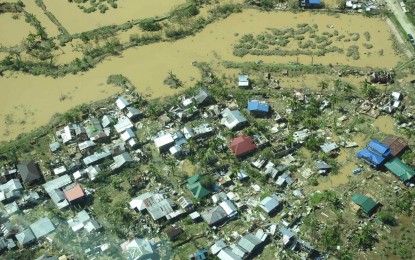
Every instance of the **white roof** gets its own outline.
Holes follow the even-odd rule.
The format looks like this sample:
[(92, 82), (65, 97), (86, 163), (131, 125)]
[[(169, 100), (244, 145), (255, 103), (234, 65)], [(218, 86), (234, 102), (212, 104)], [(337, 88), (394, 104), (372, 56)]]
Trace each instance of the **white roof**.
[(135, 198), (133, 198), (129, 204), (132, 209), (136, 208), (140, 211), (146, 209), (146, 205), (144, 203), (145, 200), (154, 196), (154, 194), (149, 192), (147, 192)]
[(59, 167), (54, 169), (53, 171), (55, 175), (59, 175), (65, 172), (66, 172), (66, 168), (65, 166), (61, 166)]
[(71, 139), (72, 141), (72, 136), (69, 126), (65, 126), (64, 128), (64, 132), (61, 135), (61, 136), (63, 143), (66, 143), (70, 141)]
[(70, 175), (65, 174), (65, 175), (59, 177), (55, 179), (51, 180), (44, 184), (43, 185), (44, 188), (48, 193), (53, 190), (61, 188), (71, 183), (72, 182), (69, 176)]
[(181, 145), (175, 145), (169, 148), (169, 152), (173, 155), (174, 155), (182, 151), (181, 147), (179, 146)]
[(168, 145), (174, 142), (173, 136), (169, 133), (167, 133), (154, 139), (154, 142), (157, 148), (164, 147), (162, 146)]
[(119, 109), (123, 109), (129, 105), (131, 104), (125, 99), (127, 98), (123, 97), (120, 97), (116, 100), (116, 104)]
[(55, 228), (53, 224), (50, 220), (49, 218), (45, 217), (43, 218), (42, 218), (30, 225), (30, 229), (31, 229), (33, 233), (38, 239), (45, 236), (55, 230)]
[(227, 246), (223, 239), (219, 239), (221, 240), (216, 241), (210, 248), (211, 253), (215, 255), (221, 250), (226, 247), (227, 247)]
[(128, 141), (128, 145), (131, 147), (133, 147), (139, 144), (137, 139), (135, 138), (133, 138)]
[(116, 125), (114, 125), (114, 127), (117, 132), (117, 133), (121, 133), (125, 131), (126, 129), (131, 128), (134, 126), (130, 119), (126, 117), (121, 117), (123, 118), (118, 119), (118, 121)]
[(231, 110), (228, 108), (227, 108), (223, 110), (221, 114), (222, 114), (221, 124), (225, 125), (228, 129), (232, 129), (238, 125), (239, 124), (247, 121), (245, 117), (241, 114), (239, 110)]
[(82, 151), (88, 148), (96, 145), (93, 141), (89, 140), (85, 141), (81, 143), (78, 144), (78, 146), (80, 150), (81, 151)]
[(114, 157), (114, 163), (110, 165), (110, 167), (113, 171), (114, 170), (118, 168), (119, 168), (125, 164), (125, 163), (133, 161), (129, 153), (127, 152), (125, 152), (121, 154)]
[(222, 249), (217, 256), (220, 260), (242, 260), (242, 258), (235, 254), (231, 249), (227, 247), (227, 248)]
[(128, 140), (135, 137), (135, 135), (132, 129), (130, 128), (129, 128), (125, 130), (126, 131), (121, 134), (121, 138), (125, 141), (129, 141)]
[(224, 201), (219, 204), (225, 211), (228, 216), (234, 215), (237, 214), (237, 210), (236, 208), (230, 200), (225, 200), (227, 201)]

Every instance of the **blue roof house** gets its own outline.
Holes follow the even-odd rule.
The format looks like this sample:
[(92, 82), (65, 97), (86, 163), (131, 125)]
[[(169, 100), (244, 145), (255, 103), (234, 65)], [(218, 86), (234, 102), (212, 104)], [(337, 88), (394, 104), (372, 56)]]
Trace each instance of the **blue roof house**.
[(381, 155), (383, 157), (388, 157), (392, 151), (392, 149), (388, 146), (380, 142), (375, 139), (372, 139), (370, 143), (368, 145), (369, 150), (370, 150), (376, 153)]
[(321, 0), (301, 0), (300, 3), (301, 3), (300, 6), (306, 8), (318, 8), (322, 7), (322, 5)]
[(248, 102), (248, 104), (247, 108), (250, 113), (258, 115), (262, 115), (267, 114), (270, 110), (270, 108), (267, 102), (263, 101), (256, 100), (252, 100)]
[(365, 148), (363, 149), (357, 153), (357, 157), (363, 159), (371, 165), (371, 167), (375, 168), (379, 166), (384, 162), (385, 158), (378, 154), (372, 151)]

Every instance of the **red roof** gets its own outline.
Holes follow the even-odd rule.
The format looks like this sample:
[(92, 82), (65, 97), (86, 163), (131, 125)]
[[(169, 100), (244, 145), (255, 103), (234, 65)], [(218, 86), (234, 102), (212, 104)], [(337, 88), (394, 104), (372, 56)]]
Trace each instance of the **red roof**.
[(79, 184), (77, 184), (72, 188), (66, 191), (65, 190), (65, 195), (68, 201), (70, 202), (80, 198), (84, 196), (85, 195), (83, 190)]
[(253, 141), (251, 137), (244, 134), (243, 135), (236, 137), (231, 141), (230, 148), (235, 155), (238, 156), (248, 153), (256, 149), (256, 146)]

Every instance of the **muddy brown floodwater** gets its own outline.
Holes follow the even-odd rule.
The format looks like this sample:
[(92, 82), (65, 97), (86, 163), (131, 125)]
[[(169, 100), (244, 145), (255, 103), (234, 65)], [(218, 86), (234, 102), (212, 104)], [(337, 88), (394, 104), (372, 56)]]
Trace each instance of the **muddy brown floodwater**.
[(185, 3), (185, 0), (127, 0), (117, 1), (118, 6), (116, 9), (110, 8), (103, 14), (98, 10), (92, 13), (85, 13), (79, 8), (78, 8), (76, 3), (67, 1), (47, 0), (43, 0), (44, 3), (49, 11), (53, 13), (55, 16), (68, 31), (70, 33), (77, 33), (95, 29), (95, 28), (107, 25), (124, 23), (130, 20), (136, 19), (140, 19), (157, 16), (161, 16), (170, 11), (176, 6)]
[(330, 175), (323, 180), (319, 181), (319, 185), (314, 188), (317, 190), (325, 190), (337, 187), (341, 185), (349, 183), (349, 178), (353, 177), (352, 171), (359, 166), (349, 158), (354, 155), (354, 149), (348, 149), (346, 150), (342, 148), (337, 159), (338, 162), (341, 166), (337, 175), (328, 174)]
[(373, 125), (379, 129), (382, 132), (389, 135), (396, 135), (394, 119), (390, 116), (384, 115), (386, 116), (380, 116), (374, 121)]
[[(217, 64), (220, 60), (243, 61), (257, 61), (261, 58), (264, 62), (285, 63), (296, 61), (296, 57), (256, 56), (236, 57), (232, 54), (233, 46), (241, 35), (250, 33), (258, 34), (269, 28), (276, 28), (293, 27), (300, 23), (315, 23), (322, 27), (331, 24), (342, 33), (350, 31), (362, 33), (367, 30), (371, 32), (371, 40), (375, 49), (385, 49), (383, 57), (369, 57), (363, 56), (358, 60), (344, 59), (345, 55), (331, 54), (326, 56), (314, 58), (314, 63), (328, 64), (337, 62), (356, 66), (393, 67), (401, 58), (394, 53), (389, 37), (389, 32), (384, 21), (377, 19), (371, 19), (360, 16), (352, 16), (342, 15), (338, 18), (321, 14), (302, 13), (296, 14), (285, 12), (266, 13), (253, 10), (246, 10), (207, 26), (203, 31), (193, 36), (173, 42), (164, 42), (128, 49), (119, 56), (106, 59), (90, 71), (76, 75), (70, 75), (57, 79), (13, 73), (0, 78), (0, 140), (11, 140), (21, 133), (29, 131), (39, 126), (46, 124), (54, 113), (64, 111), (79, 104), (101, 99), (116, 93), (119, 89), (105, 84), (107, 77), (112, 74), (122, 74), (129, 78), (139, 92), (152, 98), (162, 97), (171, 95), (180, 91), (171, 89), (162, 83), (170, 70), (184, 82), (185, 87), (193, 85), (200, 77), (198, 70), (191, 65), (192, 61), (202, 61)], [(45, 0), (45, 4), (65, 26), (69, 26), (68, 31), (72, 25), (80, 30), (84, 30), (83, 26), (97, 27), (97, 23), (94, 19), (94, 14), (84, 14), (73, 4), (63, 1)], [(59, 60), (69, 61), (80, 54), (66, 48)], [(310, 57), (299, 57), (299, 61), (306, 64), (310, 63)], [(290, 82), (287, 78), (286, 87), (298, 86), (299, 82)], [(89, 22), (85, 22), (84, 15), (91, 17)], [(68, 96), (65, 100), (60, 101), (61, 96)], [(15, 21), (10, 19), (6, 23), (12, 23)], [(72, 10), (69, 6), (72, 6), (78, 10)], [(66, 8), (58, 8), (62, 4)], [(61, 17), (67, 17), (66, 22)], [(19, 21), (19, 25), (25, 24)], [(1, 14), (0, 19), (4, 19)], [(165, 1), (170, 3), (174, 1)]]
[(35, 32), (34, 28), (29, 25), (29, 24), (24, 21), (24, 16), (20, 14), (16, 14), (19, 19), (13, 19), (13, 13), (5, 13), (0, 15), (0, 44), (4, 46), (11, 46), (22, 43), (20, 42), (25, 39), (30, 32)]

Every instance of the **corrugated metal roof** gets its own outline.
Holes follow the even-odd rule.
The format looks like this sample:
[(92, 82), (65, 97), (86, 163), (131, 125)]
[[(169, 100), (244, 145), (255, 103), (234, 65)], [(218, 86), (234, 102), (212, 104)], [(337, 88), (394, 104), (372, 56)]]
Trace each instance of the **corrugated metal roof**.
[(389, 170), (395, 175), (402, 181), (407, 181), (415, 177), (415, 171), (411, 168), (405, 164), (398, 158), (393, 158), (392, 160), (386, 163), (385, 162), (385, 167)]
[(248, 109), (250, 111), (256, 111), (265, 112), (269, 112), (269, 105), (264, 102), (261, 102), (257, 100), (255, 100), (248, 102), (247, 110)]
[(386, 157), (391, 153), (391, 148), (375, 139), (372, 139), (370, 143), (368, 144), (368, 148), (372, 151), (378, 153), (383, 156)]
[(352, 200), (355, 204), (359, 205), (366, 214), (370, 214), (373, 209), (377, 206), (377, 203), (371, 198), (367, 196), (359, 194), (355, 194), (352, 196)]

